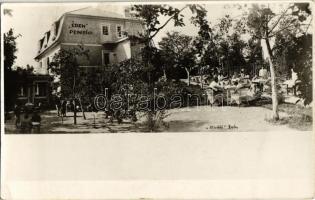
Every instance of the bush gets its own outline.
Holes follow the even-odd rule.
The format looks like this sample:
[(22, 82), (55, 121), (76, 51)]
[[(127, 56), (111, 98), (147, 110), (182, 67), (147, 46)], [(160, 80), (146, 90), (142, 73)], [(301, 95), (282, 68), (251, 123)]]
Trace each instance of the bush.
[[(182, 82), (176, 82), (168, 81), (166, 82), (159, 82), (157, 85), (157, 89), (161, 95), (165, 98), (167, 102), (167, 107), (165, 108), (170, 109), (176, 107), (183, 107), (192, 106), (203, 105), (207, 103), (207, 98), (206, 98), (204, 90), (198, 85), (187, 85), (186, 83)], [(178, 104), (180, 99), (180, 105), (178, 105), (174, 104), (175, 100)]]

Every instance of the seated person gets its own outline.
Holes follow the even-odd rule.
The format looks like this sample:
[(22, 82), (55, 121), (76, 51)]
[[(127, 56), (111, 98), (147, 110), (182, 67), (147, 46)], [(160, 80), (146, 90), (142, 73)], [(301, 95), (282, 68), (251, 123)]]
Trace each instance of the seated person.
[(231, 83), (233, 86), (238, 86), (239, 82), (239, 80), (237, 79), (233, 79), (232, 78)]
[(236, 72), (234, 72), (232, 76), (232, 79), (238, 79), (239, 77), (238, 73)]
[(248, 89), (246, 96), (247, 94), (247, 101), (249, 101), (257, 99), (261, 94), (261, 92), (259, 90), (257, 85), (255, 84), (251, 84), (251, 85), (249, 89), (249, 91)]
[(232, 84), (235, 82), (239, 82), (240, 78), (237, 72), (234, 72), (234, 73), (231, 79)]
[(211, 81), (211, 77), (210, 76), (206, 76), (204, 80), (205, 81), (205, 85), (209, 85)]
[(29, 113), (27, 112), (26, 111), (23, 117), (21, 117), (20, 121), (21, 119), (21, 130), (22, 132), (27, 131), (27, 132), (30, 131), (31, 127), (31, 117)]
[(223, 91), (223, 87), (221, 86), (220, 85), (218, 81), (218, 77), (215, 77), (211, 83), (210, 83), (209, 87), (215, 91), (216, 92)]
[(267, 69), (263, 66), (259, 71), (259, 77), (263, 79), (268, 79), (268, 73)]
[(285, 81), (284, 84), (287, 84), (289, 88), (291, 88), (295, 86), (298, 81), (297, 73), (293, 71), (295, 70), (291, 69), (291, 79)]
[(244, 79), (246, 75), (245, 72), (244, 68), (242, 68), (240, 74), (240, 78)]
[(220, 82), (225, 78), (221, 72), (218, 74), (218, 81)]

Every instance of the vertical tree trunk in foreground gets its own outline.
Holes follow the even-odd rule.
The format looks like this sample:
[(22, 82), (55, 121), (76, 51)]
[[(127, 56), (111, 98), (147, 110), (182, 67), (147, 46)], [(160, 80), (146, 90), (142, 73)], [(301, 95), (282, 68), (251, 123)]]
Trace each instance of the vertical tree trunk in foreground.
[(82, 104), (81, 97), (78, 98), (80, 106), (80, 107), (84, 120), (86, 120), (85, 112)]
[(188, 87), (190, 84), (190, 73), (188, 69), (186, 68), (185, 68), (187, 75), (188, 83)]
[(76, 103), (75, 99), (73, 103), (74, 107), (74, 111), (73, 109), (74, 115), (74, 123), (76, 126), (77, 122), (77, 118), (76, 107)]
[(270, 45), (268, 37), (267, 39), (264, 39), (266, 44), (267, 50), (267, 54), (268, 60), (270, 67), (271, 80), (272, 98), (272, 105), (273, 119), (275, 120), (279, 120), (278, 107), (278, 100), (276, 80), (275, 69), (272, 60), (272, 51)]

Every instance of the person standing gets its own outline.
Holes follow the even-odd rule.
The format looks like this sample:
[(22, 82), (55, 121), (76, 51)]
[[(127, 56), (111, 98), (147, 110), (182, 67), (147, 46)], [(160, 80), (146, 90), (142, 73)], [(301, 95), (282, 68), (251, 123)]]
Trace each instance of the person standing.
[(61, 114), (61, 102), (59, 97), (57, 95), (55, 98), (55, 105), (57, 112), (57, 116), (60, 116)]
[(20, 123), (21, 108), (22, 107), (18, 104), (16, 104), (14, 108), (15, 120), (16, 118), (15, 123), (16, 127), (18, 127)]
[(62, 117), (65, 117), (66, 115), (67, 106), (67, 102), (64, 100), (62, 101), (61, 102), (61, 113)]

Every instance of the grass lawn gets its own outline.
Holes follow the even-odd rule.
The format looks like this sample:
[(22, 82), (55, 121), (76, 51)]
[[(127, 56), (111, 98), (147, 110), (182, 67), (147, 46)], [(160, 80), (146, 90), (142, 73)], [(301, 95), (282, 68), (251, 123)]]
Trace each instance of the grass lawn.
[[(271, 123), (276, 124), (282, 124), (280, 125), (286, 124), (290, 127), (299, 130), (308, 131), (312, 130), (313, 121), (312, 112), (312, 107), (305, 107), (298, 105), (291, 104), (287, 104), (283, 103), (285, 104), (279, 104), (278, 108), (280, 112), (283, 112), (288, 114), (287, 116), (281, 117), (279, 121), (274, 121), (270, 119), (266, 120)], [(272, 110), (272, 104), (267, 104), (262, 106), (266, 108)]]

